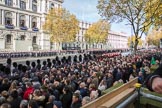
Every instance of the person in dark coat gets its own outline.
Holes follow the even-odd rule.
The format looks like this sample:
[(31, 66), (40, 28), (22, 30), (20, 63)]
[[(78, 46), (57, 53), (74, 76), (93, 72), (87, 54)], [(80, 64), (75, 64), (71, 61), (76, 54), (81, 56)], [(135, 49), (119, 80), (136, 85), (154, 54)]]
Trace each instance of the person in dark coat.
[(7, 61), (7, 63), (6, 67), (11, 68), (11, 64), (12, 62), (11, 58), (8, 58)]
[(159, 68), (156, 69), (154, 73), (147, 78), (145, 83), (146, 83), (147, 88), (152, 91), (154, 91), (158, 93), (162, 94), (162, 63), (159, 67)]
[(75, 54), (73, 61), (75, 64), (77, 61), (77, 56)]
[(29, 71), (31, 68), (30, 63), (31, 62), (27, 60), (26, 62), (27, 70)]
[(71, 56), (68, 56), (68, 62), (71, 63)]
[(78, 93), (74, 93), (73, 96), (72, 101), (71, 108), (80, 108), (81, 107), (81, 103), (80, 96)]
[(22, 66), (24, 65), (20, 64), (18, 66), (18, 73), (21, 73), (22, 71)]
[(55, 59), (57, 60), (55, 61), (59, 61), (59, 57), (57, 55)]
[(53, 104), (53, 108), (62, 108), (62, 103), (59, 101), (54, 101)]
[(55, 99), (55, 96), (51, 95), (50, 95), (48, 99), (48, 101), (45, 106), (45, 108), (53, 108), (53, 103)]
[(41, 68), (41, 63), (39, 59), (37, 61), (37, 65), (36, 67), (39, 71)]
[(47, 65), (46, 61), (43, 61), (43, 65), (42, 70), (47, 70), (47, 68), (46, 63)]
[(18, 92), (15, 90), (14, 89), (11, 93), (11, 95), (13, 99), (11, 102), (8, 102), (11, 104), (11, 108), (19, 108), (21, 101), (22, 100), (20, 96), (19, 98)]
[(68, 86), (65, 86), (63, 89), (63, 95), (61, 99), (62, 105), (63, 105), (62, 108), (70, 108), (72, 100), (72, 95), (71, 91), (70, 91)]
[(55, 67), (56, 65), (56, 60), (54, 58), (52, 61), (52, 67)]
[(32, 62), (31, 66), (32, 64), (31, 73), (35, 73), (36, 71), (36, 66), (35, 62)]
[(13, 66), (12, 73), (18, 72), (17, 63), (18, 62), (13, 62)]
[(29, 108), (39, 108), (39, 107), (36, 101), (32, 99), (33, 100), (29, 100), (28, 107)]
[(79, 61), (82, 62), (82, 55), (79, 55)]

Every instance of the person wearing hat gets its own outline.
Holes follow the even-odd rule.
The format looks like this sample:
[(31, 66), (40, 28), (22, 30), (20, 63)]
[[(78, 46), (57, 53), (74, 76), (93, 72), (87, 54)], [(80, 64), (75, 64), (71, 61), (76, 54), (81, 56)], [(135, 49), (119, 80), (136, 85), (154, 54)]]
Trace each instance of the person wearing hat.
[(28, 71), (31, 70), (30, 61), (27, 60), (26, 63), (27, 69)]

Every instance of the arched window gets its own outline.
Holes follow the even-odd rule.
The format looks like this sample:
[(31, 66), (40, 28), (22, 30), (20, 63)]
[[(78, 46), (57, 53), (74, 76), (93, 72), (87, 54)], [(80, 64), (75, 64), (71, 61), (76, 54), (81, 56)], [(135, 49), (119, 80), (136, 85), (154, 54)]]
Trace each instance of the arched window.
[(9, 6), (13, 6), (13, 0), (5, 0), (5, 5)]
[(25, 20), (26, 22), (25, 18), (26, 20), (25, 15), (21, 15), (20, 18), (20, 27), (25, 27), (25, 22), (26, 24)]
[(12, 14), (9, 12), (8, 11), (5, 15), (5, 25), (12, 25)]
[(7, 44), (11, 44), (12, 38), (11, 40), (12, 36), (9, 34), (7, 35), (6, 36), (6, 42)]
[(35, 12), (37, 12), (37, 0), (32, 0), (32, 10)]
[(24, 0), (20, 0), (20, 7), (23, 11), (24, 10), (26, 9), (26, 1)]
[(20, 40), (25, 40), (26, 36), (25, 35), (21, 35)]
[(36, 44), (37, 40), (36, 42), (37, 38), (38, 37), (34, 36), (33, 37), (32, 43), (35, 44)]

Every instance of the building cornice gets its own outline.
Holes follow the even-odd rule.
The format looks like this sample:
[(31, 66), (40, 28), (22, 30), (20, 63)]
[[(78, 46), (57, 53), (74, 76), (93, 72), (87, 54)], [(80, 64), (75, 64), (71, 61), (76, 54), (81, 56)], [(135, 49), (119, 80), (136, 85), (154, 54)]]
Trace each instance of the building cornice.
[(62, 3), (65, 1), (63, 0), (54, 0), (61, 3)]
[(19, 8), (15, 7), (11, 7), (1, 4), (0, 5), (0, 9), (1, 9), (14, 12), (19, 12), (25, 14), (31, 14), (38, 15), (42, 15), (42, 14), (38, 12), (34, 12), (29, 10), (23, 10)]
[(19, 32), (32, 33), (37, 33), (38, 34), (43, 32), (37, 31), (37, 32), (29, 30), (24, 30), (16, 29), (12, 29), (0, 28), (0, 30), (3, 30), (11, 32)]

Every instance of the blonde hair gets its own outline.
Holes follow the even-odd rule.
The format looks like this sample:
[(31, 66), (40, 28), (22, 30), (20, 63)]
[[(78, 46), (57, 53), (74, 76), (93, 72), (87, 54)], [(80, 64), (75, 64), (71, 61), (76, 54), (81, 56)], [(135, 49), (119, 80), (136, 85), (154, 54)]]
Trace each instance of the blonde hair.
[(10, 93), (13, 89), (17, 89), (17, 85), (16, 81), (13, 81), (10, 86), (9, 91)]

